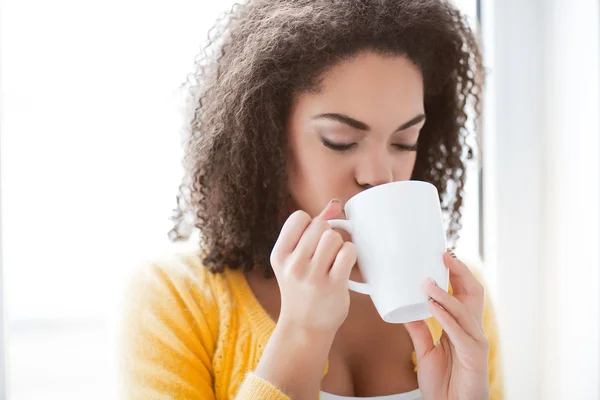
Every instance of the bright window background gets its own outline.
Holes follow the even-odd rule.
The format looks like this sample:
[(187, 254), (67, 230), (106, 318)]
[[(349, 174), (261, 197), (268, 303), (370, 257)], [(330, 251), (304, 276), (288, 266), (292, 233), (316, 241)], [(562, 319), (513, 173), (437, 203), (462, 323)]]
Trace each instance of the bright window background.
[[(0, 27), (2, 71), (2, 139), (1, 158), (3, 254), (8, 337), (7, 356), (9, 400), (40, 399), (115, 399), (114, 323), (124, 276), (143, 259), (170, 249), (166, 234), (181, 173), (180, 158), (181, 96), (179, 85), (193, 69), (193, 62), (213, 22), (233, 1), (179, 0), (170, 2), (42, 0), (3, 0)], [(471, 164), (460, 252), (476, 258), (478, 254), (478, 198), (477, 165)], [(475, 0), (465, 0), (457, 2), (475, 21)]]

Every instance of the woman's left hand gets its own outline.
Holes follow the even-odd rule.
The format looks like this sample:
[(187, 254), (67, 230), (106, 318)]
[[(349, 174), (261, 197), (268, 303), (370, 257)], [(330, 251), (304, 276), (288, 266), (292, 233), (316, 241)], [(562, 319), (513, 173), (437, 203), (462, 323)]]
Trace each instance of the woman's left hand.
[(484, 289), (465, 264), (453, 257), (453, 253), (449, 251), (444, 254), (444, 262), (449, 269), (450, 281), (453, 291), (451, 295), (436, 285), (434, 281), (428, 279), (424, 284), (424, 289), (430, 298), (428, 308), (444, 330), (438, 344), (433, 343), (432, 335), (425, 321), (418, 321), (405, 324), (413, 342), (416, 353), (418, 370), (417, 375), (419, 387), (424, 400), (481, 400), (490, 398), (488, 370), (489, 343), (484, 335), (483, 327)]

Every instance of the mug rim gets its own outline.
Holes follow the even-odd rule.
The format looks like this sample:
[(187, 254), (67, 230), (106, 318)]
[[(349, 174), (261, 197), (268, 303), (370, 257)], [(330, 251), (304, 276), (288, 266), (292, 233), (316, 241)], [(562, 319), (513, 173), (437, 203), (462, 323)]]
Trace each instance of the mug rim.
[(363, 197), (363, 194), (376, 190), (376, 191), (389, 186), (401, 184), (416, 184), (428, 186), (432, 186), (437, 192), (437, 188), (429, 182), (424, 181), (420, 180), (406, 180), (402, 181), (398, 181), (390, 182), (378, 185), (365, 190), (353, 196), (346, 202), (344, 206), (344, 210), (347, 211), (347, 208), (356, 201), (354, 200), (360, 197)]

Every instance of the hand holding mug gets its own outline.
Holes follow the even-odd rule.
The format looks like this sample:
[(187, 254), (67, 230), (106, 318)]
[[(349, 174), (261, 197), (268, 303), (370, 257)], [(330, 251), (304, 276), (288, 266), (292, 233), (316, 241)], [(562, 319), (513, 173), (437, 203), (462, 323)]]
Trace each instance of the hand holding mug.
[(490, 392), (488, 374), (488, 360), (490, 347), (483, 330), (484, 290), (467, 266), (455, 258), (452, 252), (448, 252), (443, 256), (450, 273), (450, 280), (453, 290), (453, 296), (440, 288), (431, 280), (425, 281), (423, 288), (429, 297), (428, 309), (444, 330), (439, 343), (434, 344), (430, 330), (424, 321), (416, 321), (405, 325), (412, 340), (416, 351), (418, 372), (418, 383), (424, 399), (447, 400), (477, 400), (490, 398)]
[(281, 294), (281, 310), (278, 323), (304, 332), (334, 335), (345, 319), (348, 313), (350, 301), (348, 286), (349, 275), (356, 262), (356, 251), (353, 243), (343, 241), (340, 234), (331, 229), (326, 220), (339, 216), (342, 210), (339, 201), (333, 199), (314, 220), (305, 211), (296, 211), (288, 218), (283, 227), (271, 254), (271, 263), (279, 285)]

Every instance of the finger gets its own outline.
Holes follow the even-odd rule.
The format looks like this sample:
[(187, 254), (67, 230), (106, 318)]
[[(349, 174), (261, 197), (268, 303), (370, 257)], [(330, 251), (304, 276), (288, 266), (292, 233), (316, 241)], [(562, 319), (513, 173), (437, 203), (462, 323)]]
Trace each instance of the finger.
[(457, 322), (463, 330), (475, 340), (480, 340), (484, 338), (484, 335), (481, 327), (478, 323), (476, 318), (465, 305), (456, 298), (441, 288), (430, 278), (425, 281), (424, 285), (424, 289), (427, 295), (446, 310)]
[(474, 292), (478, 292), (478, 287), (481, 286), (478, 280), (467, 266), (459, 260), (451, 250), (448, 250), (444, 255), (444, 263), (449, 269), (450, 277), (454, 294), (457, 296), (474, 294)]
[(350, 242), (344, 242), (341, 249), (339, 251), (336, 256), (332, 267), (330, 270), (330, 276), (333, 280), (340, 281), (344, 280), (347, 282), (350, 276), (350, 274), (357, 260), (357, 254), (356, 249), (354, 243)]
[(338, 214), (341, 208), (339, 200), (333, 199), (318, 216), (314, 218), (303, 234), (294, 250), (299, 258), (310, 259), (312, 258), (314, 254), (319, 241), (323, 233), (330, 228), (329, 224), (326, 222), (328, 218)]
[(273, 248), (271, 255), (271, 263), (273, 264), (280, 265), (284, 257), (291, 253), (296, 247), (305, 230), (310, 224), (312, 220), (310, 216), (305, 212), (300, 209), (289, 216), (282, 228), (278, 238)]
[(430, 330), (424, 320), (416, 321), (404, 324), (412, 340), (416, 355), (417, 359), (417, 364), (431, 351), (435, 348), (432, 335)]
[(476, 318), (480, 325), (482, 324), (484, 303), (484, 289), (482, 285), (475, 276), (472, 271), (449, 250), (444, 256), (444, 261), (449, 270), (449, 276), (454, 296), (467, 306), (467, 307)]
[(314, 272), (322, 274), (324, 273), (328, 273), (333, 264), (337, 255), (344, 243), (340, 234), (336, 232), (332, 229), (328, 229), (322, 234), (312, 259), (313, 268)]
[(328, 204), (321, 212), (318, 217), (325, 221), (331, 219), (335, 218), (339, 218), (342, 213), (343, 215), (343, 209), (339, 200), (334, 197)]
[(428, 302), (428, 308), (432, 315), (446, 333), (454, 346), (459, 348), (466, 349), (476, 344), (476, 341), (471, 336), (466, 333), (448, 311), (442, 308), (435, 300), (431, 299)]
[(330, 229), (330, 228), (327, 222), (319, 218), (315, 218), (304, 232), (297, 245), (294, 251), (299, 259), (310, 261), (316, 250), (318, 244), (324, 232)]

